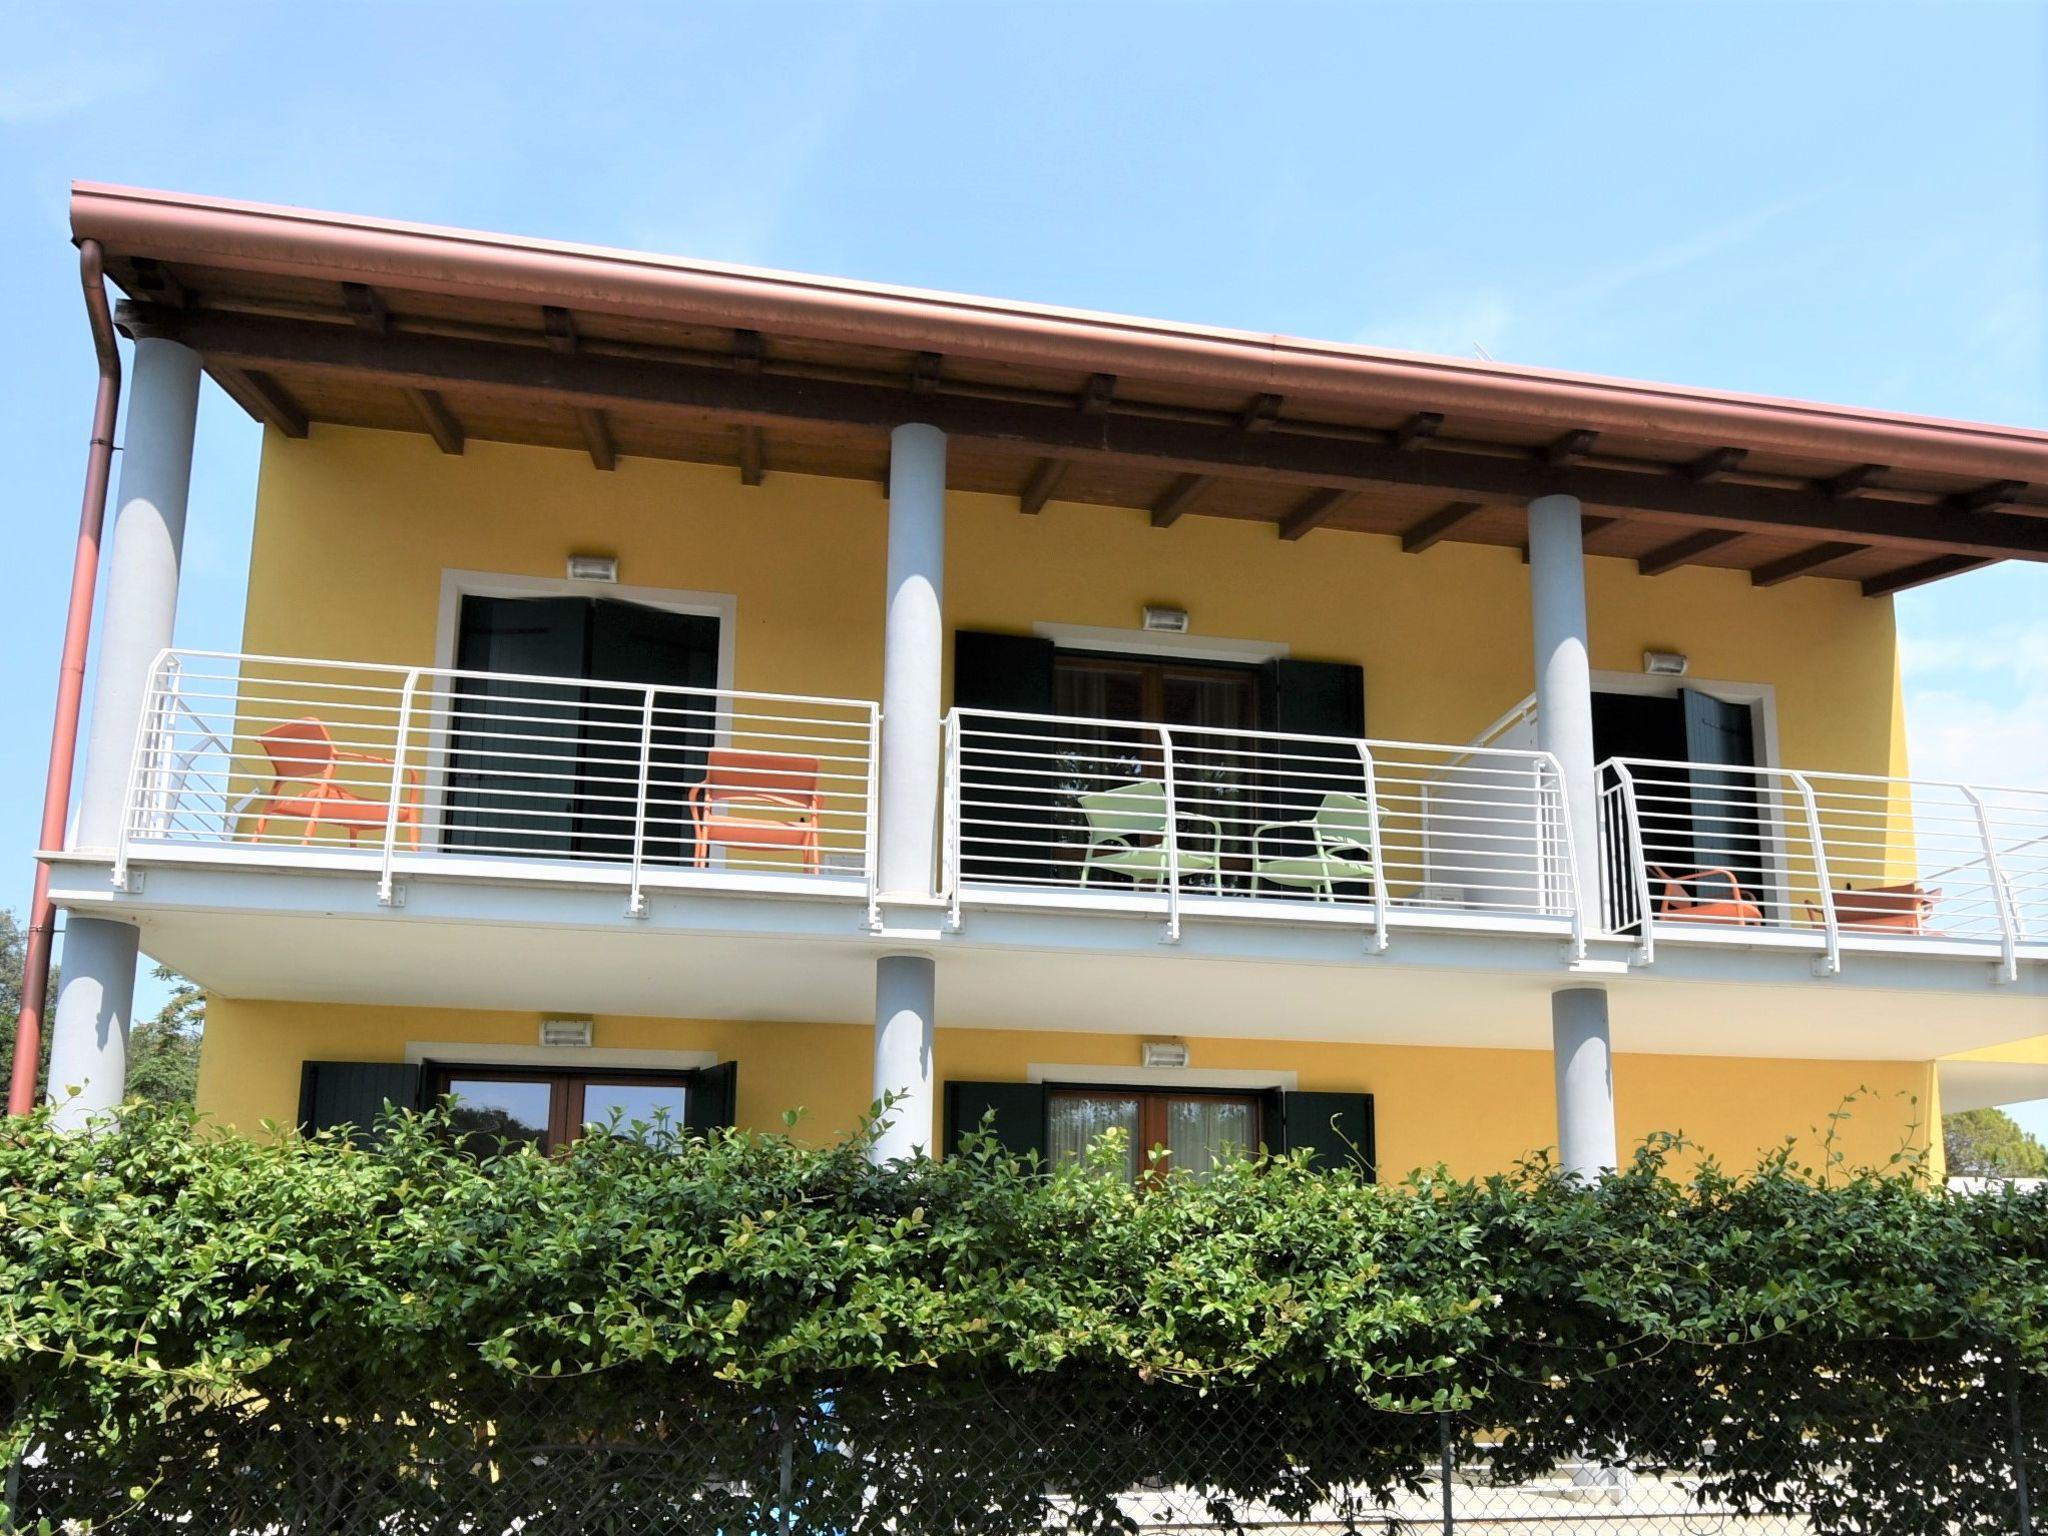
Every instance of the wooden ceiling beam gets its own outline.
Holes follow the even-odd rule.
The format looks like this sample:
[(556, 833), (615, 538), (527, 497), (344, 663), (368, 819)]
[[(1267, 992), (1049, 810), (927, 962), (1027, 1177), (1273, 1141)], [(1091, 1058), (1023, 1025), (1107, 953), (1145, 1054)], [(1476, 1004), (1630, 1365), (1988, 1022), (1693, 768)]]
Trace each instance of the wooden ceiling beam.
[(1864, 579), (1861, 584), (1863, 595), (1871, 597), (1886, 595), (1994, 563), (1991, 559), (1951, 553), (1916, 563), (1882, 575)]
[(1556, 492), (1645, 521), (1854, 542), (1939, 554), (2048, 560), (2048, 517), (1993, 510), (1975, 512), (1868, 497), (1834, 498), (1823, 490), (1695, 481), (1683, 472), (1640, 471), (1592, 464), (1546, 465), (1536, 450), (1519, 457), (1439, 446), (1408, 454), (1386, 443), (1167, 420), (1113, 408), (1090, 416), (1065, 403), (1040, 405), (939, 389), (913, 403), (904, 387), (674, 363), (581, 351), (573, 353), (403, 331), (374, 336), (351, 326), (209, 310), (177, 311), (129, 302), (120, 311), (124, 329), (183, 340), (216, 367), (265, 370), (274, 367), (431, 388), (479, 387), (565, 405), (620, 408), (765, 427), (826, 427), (880, 435), (909, 418), (927, 421), (956, 438), (1006, 450), (1203, 479), (1244, 479), (1316, 489), (1420, 489), (1460, 500), (1513, 505)]
[(1096, 414), (1107, 409), (1114, 396), (1118, 381), (1115, 375), (1104, 373), (1096, 373), (1091, 375), (1077, 399), (1077, 406), (1083, 413)]
[(1150, 523), (1153, 528), (1169, 528), (1188, 511), (1192, 504), (1207, 488), (1210, 483), (1209, 477), (1197, 474), (1183, 474), (1175, 480), (1150, 508)]
[(1812, 546), (1806, 549), (1756, 567), (1750, 572), (1752, 585), (1756, 587), (1769, 587), (1800, 576), (1817, 574), (1826, 567), (1867, 552), (1870, 546), (1853, 542), (1831, 541)]
[(603, 472), (616, 469), (617, 453), (615, 444), (604, 410), (595, 407), (579, 406), (575, 411), (578, 426), (595, 467)]
[(1399, 451), (1414, 451), (1420, 449), (1427, 440), (1437, 435), (1446, 419), (1442, 413), (1424, 411), (1416, 413), (1394, 431), (1390, 444)]
[(228, 367), (215, 364), (209, 370), (220, 385), (252, 418), (275, 428), (289, 438), (304, 439), (309, 435), (309, 418), (295, 398), (267, 372), (260, 369)]
[(460, 455), (464, 452), (465, 438), (462, 428), (438, 390), (406, 385), (404, 393), (428, 433), (445, 454)]
[(1701, 556), (1746, 536), (1741, 530), (1704, 529), (1668, 543), (1641, 556), (1637, 561), (1638, 574), (1645, 576), (1658, 575), (1692, 562)]
[(1890, 470), (1888, 466), (1871, 463), (1856, 465), (1822, 482), (1821, 489), (1832, 500), (1846, 500), (1858, 495)]
[(1404, 553), (1422, 553), (1445, 539), (1485, 509), (1484, 503), (1457, 500), (1422, 519), (1403, 532), (1401, 540)]
[(1696, 484), (1711, 484), (1721, 480), (1748, 457), (1748, 449), (1724, 446), (1713, 448), (1692, 461), (1687, 467), (1686, 473)]
[(941, 353), (926, 351), (916, 355), (910, 376), (910, 387), (913, 394), (930, 394), (937, 390), (943, 378), (944, 370), (944, 359)]
[(1291, 541), (1298, 540), (1333, 516), (1355, 497), (1356, 492), (1338, 489), (1325, 489), (1312, 492), (1287, 513), (1276, 526), (1280, 539)]
[(1559, 466), (1575, 463), (1591, 453), (1600, 434), (1591, 429), (1575, 429), (1564, 433), (1544, 447), (1542, 454), (1543, 460), (1550, 465)]
[(355, 282), (341, 283), (345, 306), (355, 324), (367, 331), (380, 334), (389, 330), (389, 313), (381, 297), (371, 285)]
[(765, 474), (765, 434), (758, 425), (742, 425), (739, 429), (739, 466), (742, 485), (757, 486), (761, 484)]
[(1055, 493), (1068, 468), (1067, 462), (1056, 458), (1045, 458), (1038, 462), (1019, 496), (1019, 511), (1028, 515), (1037, 515)]
[(1246, 434), (1260, 434), (1269, 432), (1277, 420), (1284, 405), (1284, 396), (1272, 393), (1260, 393), (1244, 408), (1239, 421), (1239, 430)]
[(766, 347), (764, 337), (760, 331), (746, 328), (737, 328), (733, 336), (733, 366), (742, 373), (758, 373), (766, 360)]
[(1972, 489), (1953, 498), (1953, 504), (1960, 510), (1967, 513), (1976, 513), (1998, 509), (2014, 502), (2026, 488), (2026, 482), (2015, 480), (2000, 480)]
[(560, 355), (575, 355), (580, 349), (580, 332), (573, 315), (567, 308), (556, 306), (542, 306), (543, 330), (550, 350)]
[(130, 258), (128, 265), (135, 276), (137, 287), (149, 295), (152, 300), (176, 309), (185, 308), (189, 302), (189, 295), (173, 273), (155, 258), (139, 256)]

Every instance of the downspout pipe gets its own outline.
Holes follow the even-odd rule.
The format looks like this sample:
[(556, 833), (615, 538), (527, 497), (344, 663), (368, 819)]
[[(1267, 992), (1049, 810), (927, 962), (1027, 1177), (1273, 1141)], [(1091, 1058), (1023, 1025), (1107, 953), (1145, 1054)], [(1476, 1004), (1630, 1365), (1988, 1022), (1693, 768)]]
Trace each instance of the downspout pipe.
[[(116, 334), (104, 286), (104, 254), (98, 241), (80, 241), (81, 280), (99, 373), (66, 619), (52, 737), (38, 847), (44, 853), (64, 846), (122, 377)], [(26, 944), (21, 1008), (16, 1027), (6, 1113), (20, 1116), (32, 1110), (48, 997), (54, 934), (54, 909), (49, 895), (50, 869), (46, 859), (38, 859)]]

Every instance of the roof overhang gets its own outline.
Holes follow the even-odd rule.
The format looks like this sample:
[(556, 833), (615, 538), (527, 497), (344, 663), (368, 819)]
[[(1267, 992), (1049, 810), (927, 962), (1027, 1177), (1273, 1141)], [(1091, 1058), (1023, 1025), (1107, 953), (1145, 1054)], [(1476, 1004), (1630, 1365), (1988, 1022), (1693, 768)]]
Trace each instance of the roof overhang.
[(1392, 535), (1418, 555), (1443, 539), (1520, 546), (1529, 498), (1567, 491), (1586, 503), (1589, 552), (1633, 558), (1647, 575), (1694, 563), (1746, 570), (1762, 586), (1808, 574), (1855, 579), (1875, 595), (2007, 557), (2048, 560), (2048, 433), (1409, 354), (153, 191), (78, 184), (71, 197), (74, 238), (101, 244), (131, 333), (172, 336), (198, 349), (213, 377), (253, 415), (294, 436), (318, 421), (426, 432), (451, 453), (472, 437), (584, 449), (601, 469), (626, 453), (730, 464), (751, 484), (773, 469), (880, 478), (892, 425), (926, 419), (950, 432), (949, 481), (958, 488), (1014, 494), (1025, 513), (1056, 500), (1147, 508), (1160, 528), (1192, 513), (1264, 520), (1290, 540), (1320, 527)]

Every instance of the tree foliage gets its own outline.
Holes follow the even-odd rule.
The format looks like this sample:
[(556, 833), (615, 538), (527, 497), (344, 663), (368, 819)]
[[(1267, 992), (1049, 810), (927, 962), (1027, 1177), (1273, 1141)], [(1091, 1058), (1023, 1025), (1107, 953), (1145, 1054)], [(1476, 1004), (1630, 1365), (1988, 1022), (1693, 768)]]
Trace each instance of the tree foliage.
[(1957, 1112), (1942, 1117), (1947, 1168), (1952, 1176), (2002, 1179), (2048, 1177), (2048, 1148), (2024, 1129), (2007, 1113), (1994, 1107)]
[[(146, 1104), (101, 1136), (59, 1136), (41, 1118), (0, 1136), (0, 1366), (13, 1447), (40, 1446), (37, 1477), (84, 1505), (133, 1487), (155, 1516), (207, 1529), (300, 1529), (290, 1498), (347, 1496), (358, 1502), (326, 1528), (428, 1529), (398, 1518), (431, 1492), (483, 1522), (542, 1519), (530, 1467), (569, 1448), (604, 1455), (603, 1498), (627, 1529), (773, 1529), (760, 1448), (781, 1438), (783, 1500), (857, 1491), (839, 1528), (911, 1532), (1034, 1527), (1052, 1498), (1079, 1529), (1117, 1529), (1119, 1492), (1142, 1485), (1200, 1486), (1298, 1508), (1335, 1484), (1395, 1487), (1432, 1465), (1446, 1411), (1510, 1472), (1579, 1456), (1622, 1398), (1658, 1408), (1628, 1420), (1632, 1459), (1692, 1469), (1703, 1485), (1760, 1510), (1804, 1509), (1815, 1530), (1962, 1531), (2002, 1528), (2004, 1394), (2021, 1393), (2029, 1423), (2048, 1421), (2048, 1191), (1956, 1198), (1926, 1187), (1908, 1161), (1882, 1171), (1803, 1170), (1782, 1153), (1738, 1178), (1708, 1164), (1681, 1182), (1653, 1142), (1621, 1173), (1589, 1188), (1538, 1163), (1482, 1181), (1426, 1174), (1394, 1187), (1280, 1158), (1132, 1188), (1111, 1145), (1095, 1164), (1045, 1173), (983, 1140), (950, 1160), (874, 1166), (867, 1137), (811, 1149), (784, 1136), (736, 1132), (660, 1145), (597, 1133), (556, 1154), (465, 1155), (440, 1116), (397, 1116), (375, 1140), (226, 1137)], [(718, 1470), (692, 1513), (635, 1511), (632, 1448), (688, 1441)], [(309, 1444), (329, 1476), (303, 1475)], [(1087, 1451), (1048, 1463), (1047, 1445)]]

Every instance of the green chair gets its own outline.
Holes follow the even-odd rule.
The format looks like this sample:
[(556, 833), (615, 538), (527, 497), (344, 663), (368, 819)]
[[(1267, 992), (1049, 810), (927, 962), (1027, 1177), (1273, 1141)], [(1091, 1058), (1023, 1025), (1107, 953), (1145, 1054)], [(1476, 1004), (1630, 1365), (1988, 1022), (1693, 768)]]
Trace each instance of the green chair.
[[(1335, 901), (1338, 882), (1371, 882), (1378, 874), (1371, 860), (1373, 813), (1371, 803), (1356, 794), (1333, 792), (1325, 794), (1310, 820), (1260, 824), (1253, 832), (1253, 874), (1256, 879), (1313, 891), (1318, 901)], [(1306, 840), (1308, 849), (1269, 857), (1262, 852), (1267, 838), (1287, 834), (1297, 845)]]
[[(1169, 874), (1167, 797), (1164, 783), (1154, 780), (1141, 780), (1075, 796), (1086, 823), (1086, 843), (1081, 853), (1080, 885), (1087, 886), (1094, 872), (1121, 874), (1137, 885), (1163, 888)], [(1178, 819), (1183, 825), (1198, 824), (1207, 829), (1207, 849), (1178, 846), (1176, 853), (1180, 874), (1219, 875), (1221, 868), (1222, 825), (1214, 818), (1182, 812)]]

